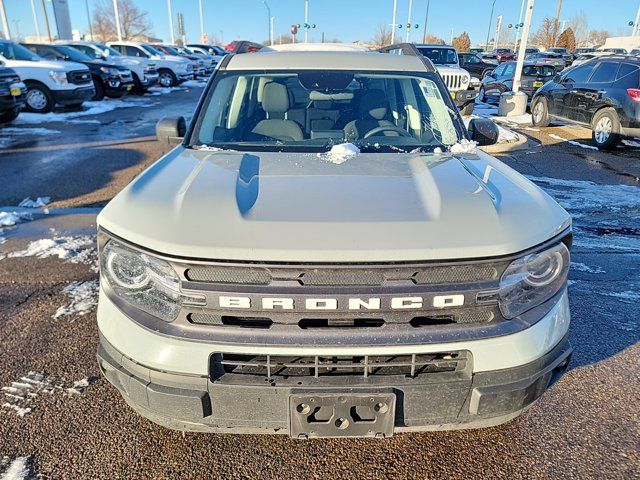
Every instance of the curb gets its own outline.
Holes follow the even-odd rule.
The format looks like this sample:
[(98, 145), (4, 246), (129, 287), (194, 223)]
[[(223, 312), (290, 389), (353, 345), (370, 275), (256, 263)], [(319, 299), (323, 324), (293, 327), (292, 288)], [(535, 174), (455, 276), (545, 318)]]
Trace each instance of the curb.
[(478, 148), (487, 153), (492, 154), (507, 153), (522, 150), (528, 150), (531, 146), (528, 137), (520, 132), (517, 132), (519, 140), (515, 142), (497, 144), (480, 147)]

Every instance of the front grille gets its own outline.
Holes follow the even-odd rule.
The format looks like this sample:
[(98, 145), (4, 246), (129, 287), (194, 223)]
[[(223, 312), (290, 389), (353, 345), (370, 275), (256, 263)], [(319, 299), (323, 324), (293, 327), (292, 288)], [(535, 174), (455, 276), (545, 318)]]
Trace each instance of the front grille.
[(465, 75), (461, 74), (446, 74), (442, 76), (445, 84), (450, 91), (456, 91), (462, 89), (464, 85), (464, 81)]
[(269, 381), (293, 378), (359, 377), (366, 378), (370, 377), (401, 376), (411, 378), (440, 373), (461, 372), (465, 370), (470, 359), (470, 354), (464, 350), (448, 352), (421, 354), (391, 355), (347, 356), (296, 356), (274, 355), (254, 355), (219, 353), (212, 355), (210, 369), (212, 381), (218, 381), (227, 376), (239, 377), (244, 376), (255, 380), (263, 379)]
[(11, 76), (6, 76), (0, 77), (0, 86), (10, 86), (11, 84), (18, 83), (22, 80), (16, 75), (9, 75)]
[(193, 282), (218, 284), (253, 285), (267, 285), (277, 282), (294, 282), (299, 285), (312, 287), (353, 286), (381, 286), (388, 282), (404, 281), (416, 285), (434, 285), (490, 281), (498, 278), (498, 271), (494, 265), (478, 264), (457, 265), (407, 268), (398, 267), (380, 268), (350, 268), (346, 267), (326, 269), (318, 268), (282, 269), (266, 267), (251, 267), (241, 268), (221, 266), (213, 267), (189, 267), (185, 272), (186, 279)]
[(92, 79), (91, 80), (91, 75), (89, 71), (72, 71), (67, 73), (67, 78), (70, 83), (79, 85), (82, 84), (91, 83)]

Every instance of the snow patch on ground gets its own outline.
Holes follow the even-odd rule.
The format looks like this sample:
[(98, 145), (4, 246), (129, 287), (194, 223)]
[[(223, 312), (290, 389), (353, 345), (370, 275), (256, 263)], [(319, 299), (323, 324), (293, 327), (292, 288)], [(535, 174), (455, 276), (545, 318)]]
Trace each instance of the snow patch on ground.
[[(38, 127), (30, 128), (9, 128), (5, 127), (0, 130), (0, 134), (7, 135), (32, 135), (36, 136), (51, 135), (59, 134), (62, 133), (58, 130), (51, 129)], [(22, 112), (21, 115), (25, 115)]]
[(637, 303), (640, 299), (640, 291), (623, 291), (621, 292), (603, 292), (603, 295), (616, 298), (625, 303), (633, 304)]
[(188, 89), (185, 87), (181, 86), (177, 86), (175, 87), (149, 87), (148, 91), (150, 95), (155, 96), (167, 94), (178, 91), (185, 91)]
[(336, 164), (343, 164), (348, 160), (354, 157), (360, 153), (360, 149), (355, 145), (351, 143), (345, 143), (343, 144), (334, 145), (329, 152), (324, 153), (320, 153), (316, 156), (322, 160)]
[(593, 150), (597, 151), (598, 149), (597, 147), (589, 145), (584, 144), (580, 142), (569, 140), (560, 136), (556, 134), (550, 133), (552, 134), (548, 134), (549, 137), (560, 141), (566, 142), (572, 145), (585, 149)]
[(98, 115), (122, 108), (141, 107), (149, 107), (155, 105), (143, 99), (109, 99), (98, 102), (91, 102), (93, 101), (84, 102), (82, 110), (66, 112), (53, 112), (44, 114), (30, 113), (21, 113), (18, 118), (14, 121), (14, 124), (40, 124), (48, 122), (69, 122), (70, 119), (75, 119), (79, 117)]
[(0, 211), (0, 227), (4, 227), (13, 226), (26, 220), (31, 220), (31, 215), (27, 213), (11, 212)]
[(97, 271), (97, 252), (95, 244), (96, 240), (95, 236), (87, 235), (75, 237), (67, 236), (41, 239), (30, 242), (26, 249), (21, 251), (8, 253), (6, 257), (10, 258), (34, 256), (40, 258), (46, 258), (54, 256), (72, 263), (92, 264), (94, 271)]
[(33, 200), (29, 197), (25, 198), (19, 205), (20, 207), (33, 208), (40, 208), (45, 206), (50, 203), (50, 199), (49, 195), (44, 197), (39, 197), (35, 200)]
[(4, 457), (0, 462), (0, 470), (5, 470), (0, 476), (0, 480), (26, 480), (31, 473), (29, 467), (30, 457), (28, 456), (17, 457), (17, 458), (10, 462), (8, 457)]
[(571, 262), (571, 269), (581, 272), (591, 273), (596, 274), (607, 273), (602, 268), (598, 267), (592, 267), (583, 263), (573, 262)]
[(450, 152), (456, 154), (474, 153), (477, 148), (477, 142), (469, 140), (463, 139), (450, 147)]
[(70, 297), (71, 303), (65, 306), (59, 307), (53, 317), (55, 320), (61, 316), (78, 315), (84, 315), (90, 312), (98, 303), (99, 283), (98, 279), (93, 281), (75, 282), (71, 283), (63, 289), (63, 293)]
[(182, 87), (193, 88), (202, 88), (206, 87), (207, 83), (206, 81), (196, 80), (190, 80), (181, 84)]

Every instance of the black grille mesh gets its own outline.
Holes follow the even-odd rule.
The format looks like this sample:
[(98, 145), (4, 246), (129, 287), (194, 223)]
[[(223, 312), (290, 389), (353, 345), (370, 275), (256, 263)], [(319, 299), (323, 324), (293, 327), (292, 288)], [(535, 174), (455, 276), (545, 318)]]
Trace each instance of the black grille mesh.
[(201, 267), (189, 268), (185, 273), (186, 278), (191, 281), (199, 282), (237, 284), (262, 285), (268, 285), (271, 281), (271, 276), (268, 271), (254, 268), (231, 268), (223, 267), (219, 268)]
[(383, 285), (385, 278), (383, 272), (372, 271), (368, 270), (317, 270), (304, 273), (300, 278), (300, 282), (304, 285), (320, 286), (351, 285)]
[(420, 270), (412, 277), (416, 284), (435, 284), (458, 283), (463, 283), (492, 280), (497, 278), (497, 271), (494, 267), (485, 265), (454, 265), (443, 267), (432, 267)]

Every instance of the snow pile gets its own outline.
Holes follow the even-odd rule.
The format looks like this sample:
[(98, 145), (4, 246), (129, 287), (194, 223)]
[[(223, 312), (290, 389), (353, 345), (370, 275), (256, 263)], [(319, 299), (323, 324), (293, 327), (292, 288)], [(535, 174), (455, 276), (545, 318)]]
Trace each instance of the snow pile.
[(52, 378), (36, 372), (30, 371), (27, 375), (22, 377), (17, 381), (12, 382), (10, 386), (1, 388), (5, 396), (5, 401), (1, 406), (15, 410), (17, 414), (22, 417), (31, 412), (36, 397), (42, 393), (52, 394), (57, 390), (61, 390), (63, 387)]
[(84, 315), (91, 311), (98, 303), (99, 284), (98, 280), (91, 280), (93, 281), (74, 282), (65, 287), (62, 291), (72, 300), (69, 305), (60, 307), (53, 316), (54, 320), (64, 315)]
[(207, 83), (206, 81), (196, 80), (190, 80), (188, 81), (184, 82), (180, 85), (183, 87), (192, 88), (202, 88), (206, 87)]
[(184, 87), (182, 86), (179, 86), (175, 87), (150, 87), (148, 90), (149, 94), (155, 96), (162, 95), (170, 93), (177, 91), (184, 91), (188, 90)]
[(638, 148), (640, 148), (640, 139), (636, 138), (632, 140), (627, 139), (623, 140), (622, 141), (623, 144), (629, 147)]
[[(60, 134), (62, 131), (57, 130), (39, 127), (29, 128), (11, 128), (3, 127), (0, 131), (1, 134), (6, 135), (31, 135), (36, 136), (53, 135)], [(20, 116), (24, 115), (24, 113), (21, 113)]]
[(80, 263), (89, 264), (94, 262), (96, 257), (95, 236), (86, 235), (75, 237), (67, 236), (41, 239), (30, 242), (25, 250), (16, 252), (9, 253), (7, 257), (29, 257), (34, 256), (40, 258), (46, 258), (56, 256), (61, 259), (67, 260), (71, 263)]
[(99, 376), (90, 376), (74, 382), (72, 387), (66, 389), (66, 392), (73, 395), (77, 395), (83, 393), (86, 388), (93, 383), (98, 380)]
[(571, 262), (571, 269), (581, 272), (596, 274), (607, 273), (602, 268), (598, 267), (592, 267), (583, 263), (573, 262)]
[(7, 227), (13, 226), (25, 220), (31, 220), (31, 215), (27, 213), (11, 212), (0, 211), (0, 227)]
[(585, 149), (594, 150), (598, 151), (598, 148), (594, 146), (584, 144), (576, 141), (572, 141), (555, 134), (551, 133), (552, 134), (548, 134), (549, 137), (560, 141), (566, 142), (572, 145)]
[(33, 208), (40, 208), (46, 206), (50, 201), (50, 196), (44, 197), (38, 197), (35, 201), (28, 197), (23, 200), (19, 205), (20, 207)]
[[(0, 464), (0, 470), (5, 470), (0, 476), (0, 480), (24, 480), (28, 478), (31, 473), (28, 465), (30, 461), (30, 456), (21, 456), (23, 457), (18, 457), (10, 463), (8, 457), (3, 458)], [(4, 467), (8, 465), (6, 469)]]
[(48, 122), (67, 122), (71, 119), (87, 116), (97, 115), (109, 112), (118, 109), (136, 107), (149, 107), (155, 105), (143, 99), (136, 99), (131, 98), (127, 99), (110, 99), (97, 102), (88, 101), (84, 102), (82, 110), (63, 112), (53, 112), (44, 114), (21, 112), (19, 116), (13, 123), (16, 124), (40, 124)]
[(477, 142), (469, 140), (463, 139), (450, 147), (450, 152), (456, 154), (474, 153), (477, 147)]
[(342, 144), (334, 145), (329, 152), (325, 153), (319, 153), (318, 158), (325, 161), (336, 164), (342, 164), (359, 154), (360, 154), (360, 149), (355, 145), (351, 143), (346, 143)]

